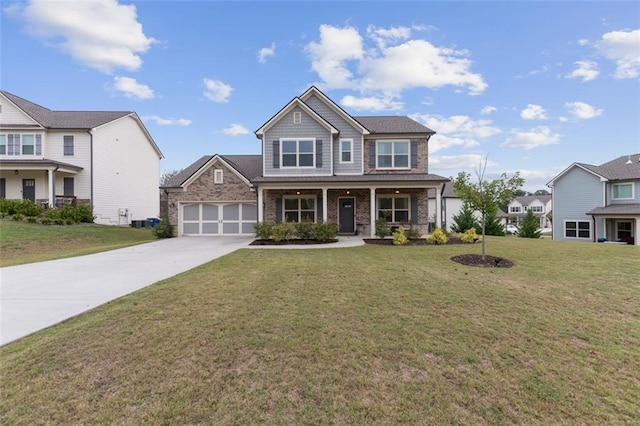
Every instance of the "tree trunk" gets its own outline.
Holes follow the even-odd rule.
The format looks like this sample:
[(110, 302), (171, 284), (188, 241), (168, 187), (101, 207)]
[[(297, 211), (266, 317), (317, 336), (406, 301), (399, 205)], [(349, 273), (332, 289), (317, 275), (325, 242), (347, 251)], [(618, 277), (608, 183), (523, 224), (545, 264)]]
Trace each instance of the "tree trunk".
[(485, 258), (485, 242), (486, 238), (485, 233), (485, 214), (483, 214), (482, 217), (482, 259), (484, 262)]

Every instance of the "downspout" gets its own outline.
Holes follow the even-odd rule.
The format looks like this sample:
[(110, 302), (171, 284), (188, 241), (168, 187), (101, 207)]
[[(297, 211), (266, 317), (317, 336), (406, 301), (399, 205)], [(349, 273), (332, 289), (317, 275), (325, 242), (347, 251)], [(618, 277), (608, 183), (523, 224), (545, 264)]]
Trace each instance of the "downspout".
[(90, 203), (89, 203), (91, 211), (93, 214), (94, 206), (94, 197), (93, 193), (94, 191), (94, 187), (93, 180), (94, 182), (94, 177), (93, 144), (93, 135), (90, 128), (86, 131), (90, 136)]

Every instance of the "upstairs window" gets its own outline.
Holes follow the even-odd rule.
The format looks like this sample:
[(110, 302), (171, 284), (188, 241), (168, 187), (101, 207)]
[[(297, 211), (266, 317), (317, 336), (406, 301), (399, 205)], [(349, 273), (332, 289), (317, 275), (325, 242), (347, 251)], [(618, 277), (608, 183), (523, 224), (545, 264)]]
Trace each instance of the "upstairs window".
[(0, 155), (30, 156), (41, 155), (41, 144), (42, 136), (39, 134), (2, 134), (0, 137)]
[(531, 206), (531, 211), (534, 213), (542, 213), (543, 211), (543, 207), (541, 206)]
[(340, 139), (340, 163), (353, 163), (352, 148), (353, 144), (352, 139)]
[(619, 200), (634, 199), (634, 188), (633, 183), (621, 183), (613, 185), (613, 200)]
[(34, 135), (22, 135), (22, 140), (21, 144), (22, 148), (22, 155), (34, 155), (35, 151), (35, 142)]
[(6, 155), (7, 153), (7, 140), (6, 135), (2, 134), (0, 134), (0, 155)]
[(282, 167), (314, 167), (315, 163), (315, 140), (311, 139), (302, 139), (298, 140), (286, 139), (282, 141), (282, 159), (281, 161)]
[(74, 154), (74, 136), (70, 135), (65, 135), (63, 138), (63, 155), (66, 156), (73, 156)]
[(382, 169), (409, 169), (410, 149), (409, 141), (378, 141), (376, 144), (376, 167)]
[(509, 208), (510, 213), (520, 213), (521, 211), (521, 207), (519, 206), (513, 206)]

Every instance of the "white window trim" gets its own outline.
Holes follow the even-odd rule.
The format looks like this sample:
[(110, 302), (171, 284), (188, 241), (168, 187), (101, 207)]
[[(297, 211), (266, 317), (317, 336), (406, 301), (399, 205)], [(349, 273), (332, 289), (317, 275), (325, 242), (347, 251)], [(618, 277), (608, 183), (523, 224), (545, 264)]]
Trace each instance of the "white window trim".
[(297, 111), (293, 113), (293, 120), (294, 124), (301, 124), (301, 112)]
[[(412, 219), (411, 214), (411, 196), (408, 194), (381, 194), (376, 197), (376, 220), (379, 216), (380, 208), (380, 199), (385, 198), (393, 198), (393, 206), (391, 210), (392, 212), (392, 221), (387, 223), (402, 223), (395, 221), (395, 214), (396, 210), (395, 205), (396, 207), (395, 199), (399, 198), (408, 200), (407, 212), (407, 216), (408, 220), (407, 223), (411, 223)], [(404, 211), (404, 208), (399, 210)]]
[[(303, 138), (280, 138), (280, 169), (311, 169), (316, 168), (316, 138), (311, 137), (307, 138), (301, 137)], [(312, 153), (313, 157), (311, 166), (299, 166), (300, 153), (299, 149), (299, 145), (300, 141), (312, 141), (312, 146), (313, 150)], [(283, 161), (284, 155), (284, 142), (291, 142), (296, 141), (296, 166), (285, 166)]]
[[(580, 220), (576, 219), (574, 220), (564, 220), (563, 225), (563, 236), (565, 239), (586, 240), (592, 240), (592, 222), (588, 220)], [(580, 222), (589, 223), (589, 237), (579, 237), (580, 230), (579, 225)], [(576, 237), (569, 237), (566, 235), (567, 227), (568, 222), (576, 222)]]
[(214, 169), (214, 184), (223, 184), (223, 169)]
[(521, 207), (519, 206), (513, 206), (509, 207), (509, 212), (512, 213), (521, 213), (522, 211)]
[[(376, 152), (375, 151), (376, 167), (377, 170), (411, 170), (411, 141), (408, 139), (398, 139), (396, 140), (376, 140), (375, 146)], [(379, 152), (378, 145), (381, 143), (392, 143), (392, 151), (391, 155), (392, 165), (391, 167), (379, 167)], [(406, 167), (395, 167), (395, 143), (406, 143), (408, 146), (407, 162), (408, 166)]]
[[(632, 182), (627, 182), (623, 183), (616, 183), (612, 185), (612, 200), (631, 200), (635, 198), (635, 184)], [(615, 188), (621, 186), (631, 186), (631, 197), (617, 198), (615, 196)]]
[[(340, 139), (339, 142), (339, 150), (340, 152), (339, 163), (344, 164), (353, 164), (354, 160), (353, 149), (353, 139), (349, 138), (344, 138), (346, 139)], [(347, 151), (343, 150), (343, 143), (348, 141), (349, 145), (350, 161), (343, 161), (342, 154)]]
[(286, 210), (286, 199), (298, 199), (298, 208), (297, 210), (298, 214), (299, 219), (303, 211), (311, 211), (309, 210), (301, 210), (299, 199), (314, 199), (314, 223), (317, 223), (318, 217), (318, 204), (317, 195), (313, 194), (303, 194), (297, 195), (284, 195), (282, 198), (282, 223), (286, 223), (286, 212), (294, 210)]
[[(36, 157), (40, 158), (42, 155), (42, 151), (44, 151), (43, 142), (44, 138), (41, 133), (23, 133), (19, 132), (17, 133), (9, 131), (9, 132), (1, 134), (4, 136), (5, 153), (1, 156), (6, 156), (11, 158), (20, 157), (24, 157), (31, 158)], [(19, 136), (19, 145), (18, 143), (19, 151), (18, 155), (14, 153), (12, 154), (8, 154), (9, 146), (9, 135)], [(23, 148), (24, 146), (23, 141), (24, 136), (33, 136), (33, 154), (23, 154)], [(39, 155), (37, 152), (37, 142), (38, 136), (40, 136), (41, 144), (40, 148), (41, 152)]]
[(537, 206), (531, 206), (530, 210), (531, 209), (533, 213), (543, 213), (544, 211), (543, 206), (539, 206), (535, 205)]

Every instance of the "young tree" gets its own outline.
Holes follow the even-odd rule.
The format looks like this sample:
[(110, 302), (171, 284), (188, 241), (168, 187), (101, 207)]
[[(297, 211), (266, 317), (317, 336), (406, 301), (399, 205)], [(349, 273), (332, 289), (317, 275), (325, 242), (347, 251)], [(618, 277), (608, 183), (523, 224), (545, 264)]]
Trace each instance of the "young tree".
[(452, 217), (453, 222), (451, 226), (451, 231), (458, 233), (463, 233), (469, 229), (474, 228), (478, 234), (480, 231), (480, 226), (474, 215), (474, 211), (468, 202), (463, 202), (460, 212)]
[(529, 209), (526, 214), (520, 227), (518, 236), (526, 238), (540, 238), (541, 234), (539, 230), (540, 223), (539, 218), (534, 215), (531, 209)]
[(485, 220), (485, 231), (486, 235), (497, 236), (505, 236), (505, 227), (500, 219), (497, 214), (497, 209), (488, 211)]
[(502, 203), (506, 203), (513, 198), (514, 193), (523, 186), (524, 180), (517, 171), (512, 177), (508, 178), (506, 173), (502, 173), (499, 179), (488, 181), (484, 179), (487, 163), (486, 157), (483, 165), (481, 163), (475, 171), (477, 182), (472, 182), (470, 173), (460, 172), (454, 182), (454, 191), (465, 201), (469, 203), (472, 208), (480, 212), (481, 216), (482, 240), (482, 258), (485, 259), (486, 255), (485, 240), (485, 231), (487, 215), (492, 212), (497, 213), (498, 206)]

